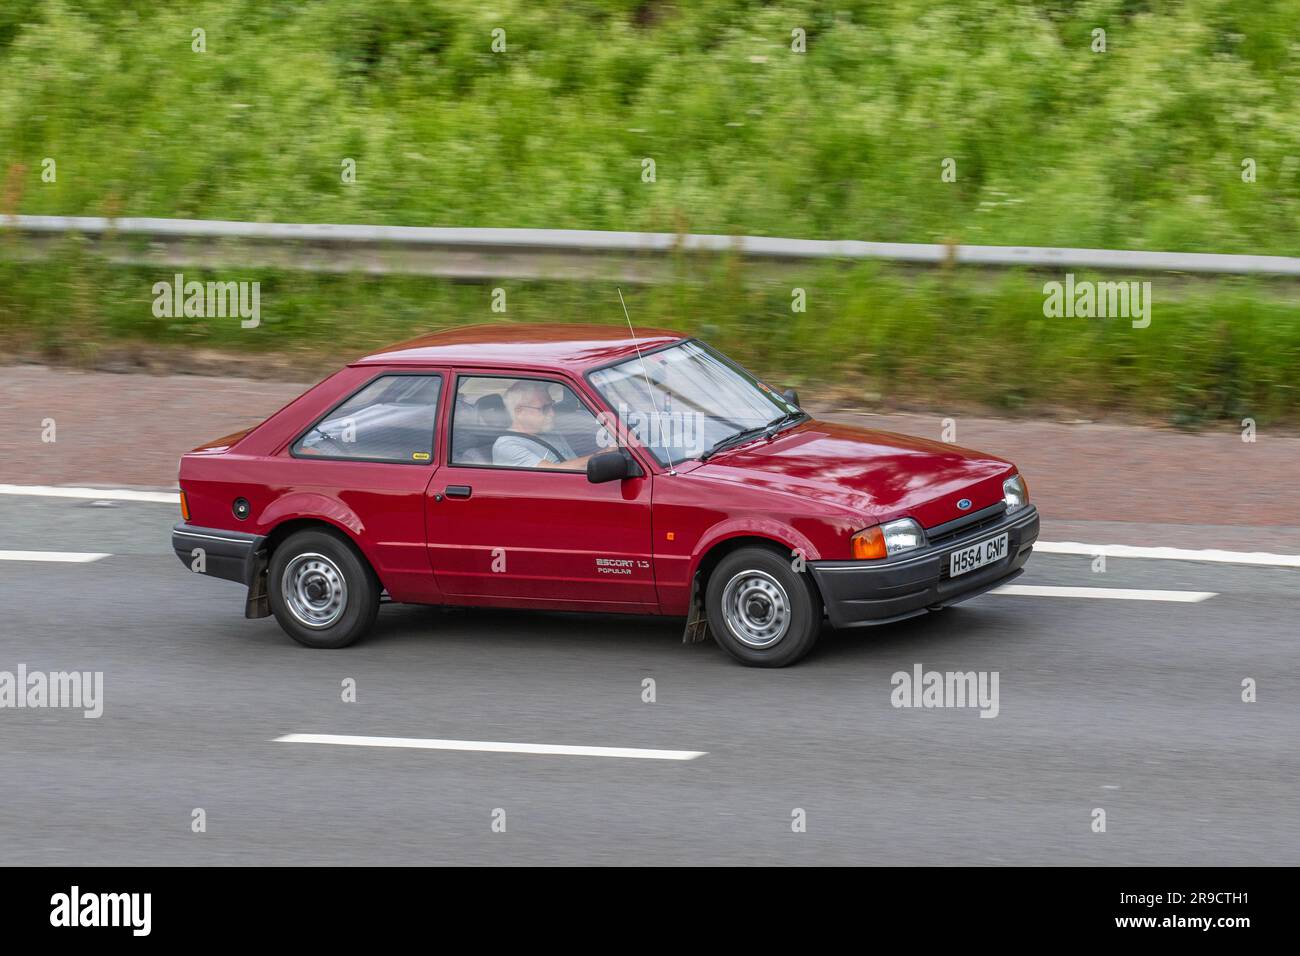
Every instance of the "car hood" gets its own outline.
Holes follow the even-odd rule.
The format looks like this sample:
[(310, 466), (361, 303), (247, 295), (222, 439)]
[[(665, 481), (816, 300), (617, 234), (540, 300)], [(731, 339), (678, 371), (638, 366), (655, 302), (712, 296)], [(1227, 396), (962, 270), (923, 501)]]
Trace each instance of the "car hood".
[[(848, 425), (811, 421), (779, 434), (771, 441), (759, 440), (722, 452), (692, 470), (693, 474), (717, 480), (764, 487), (856, 511), (877, 522), (910, 515), (927, 529), (1003, 500), (1002, 481), (1016, 470), (1004, 459), (949, 444)], [(961, 499), (970, 499), (966, 509), (957, 508)]]

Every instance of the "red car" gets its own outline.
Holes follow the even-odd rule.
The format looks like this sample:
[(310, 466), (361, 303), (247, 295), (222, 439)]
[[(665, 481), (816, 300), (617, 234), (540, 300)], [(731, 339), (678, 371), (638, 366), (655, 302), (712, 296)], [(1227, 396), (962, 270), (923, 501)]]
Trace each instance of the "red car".
[(836, 629), (895, 621), (963, 601), (1019, 575), (1038, 533), (1039, 519), (1016, 468), (1005, 460), (937, 442), (817, 421), (800, 409), (795, 393), (776, 390), (698, 340), (665, 330), (629, 331), (584, 325), (495, 325), (453, 329), (399, 344), (350, 364), (250, 430), (216, 440), (181, 457), (179, 476), (184, 521), (173, 530), (173, 548), (186, 567), (247, 586), (246, 617), (274, 615), (291, 637), (308, 647), (335, 648), (351, 644), (372, 626), (383, 598), (396, 602), (685, 616), (687, 640), (713, 639), (743, 664), (782, 667), (810, 651), (826, 618)]

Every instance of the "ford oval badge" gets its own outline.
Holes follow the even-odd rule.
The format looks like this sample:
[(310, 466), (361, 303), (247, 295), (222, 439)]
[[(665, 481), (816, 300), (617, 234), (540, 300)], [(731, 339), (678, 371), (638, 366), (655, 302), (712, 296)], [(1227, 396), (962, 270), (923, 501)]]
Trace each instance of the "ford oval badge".
[(972, 501), (967, 498), (962, 498), (957, 503), (958, 510), (969, 510), (972, 505)]

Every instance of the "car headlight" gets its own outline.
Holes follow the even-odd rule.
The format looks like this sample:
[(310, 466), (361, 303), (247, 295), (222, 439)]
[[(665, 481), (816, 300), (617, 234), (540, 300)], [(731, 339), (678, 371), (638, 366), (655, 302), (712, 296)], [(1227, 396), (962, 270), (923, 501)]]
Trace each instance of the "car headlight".
[(851, 540), (853, 558), (858, 559), (881, 559), (924, 546), (926, 542), (923, 530), (913, 519), (904, 518), (866, 529), (855, 534)]
[(1026, 482), (1021, 475), (1017, 474), (1003, 482), (1004, 499), (1008, 512), (1014, 511), (1027, 505), (1029, 501)]

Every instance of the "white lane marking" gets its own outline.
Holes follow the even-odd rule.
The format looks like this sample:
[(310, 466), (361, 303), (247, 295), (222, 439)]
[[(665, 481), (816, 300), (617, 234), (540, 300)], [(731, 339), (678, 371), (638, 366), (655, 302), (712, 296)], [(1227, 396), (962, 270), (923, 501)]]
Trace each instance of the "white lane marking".
[(0, 494), (97, 500), (107, 500), (179, 504), (179, 492), (161, 492), (126, 489), (98, 489), (81, 487), (39, 486), (0, 484)]
[(694, 760), (708, 752), (609, 747), (556, 745), (439, 739), (291, 733), (275, 738), (274, 742), (328, 744), (336, 745), (504, 753), (582, 756), (671, 760)]
[(1198, 603), (1217, 596), (1217, 592), (1083, 587), (1070, 587), (1019, 585), (1011, 584), (996, 589), (988, 593), (1001, 595), (1127, 600), (1135, 600)]
[[(1052, 542), (1039, 540), (1034, 546), (1035, 550), (1044, 553), (1096, 556), (1104, 553), (1107, 557), (1191, 561), (1300, 568), (1300, 554), (1231, 551), (1218, 549), (1190, 549), (1156, 546), (1105, 545), (1075, 542)], [(0, 494), (43, 497), (58, 497), (91, 500), (144, 502), (179, 505), (179, 493), (122, 489), (103, 489), (76, 487), (0, 484)]]
[(4, 550), (0, 553), (0, 560), (38, 562), (89, 563), (111, 556), (107, 553), (80, 552), (30, 551)]
[(1098, 545), (1075, 542), (1040, 542), (1035, 543), (1034, 550), (1047, 553), (1113, 557), (1192, 561), (1289, 567), (1300, 567), (1300, 555), (1293, 555), (1259, 552), (1241, 552), (1212, 549), (1187, 549), (1167, 547), (1144, 547), (1114, 544)]

